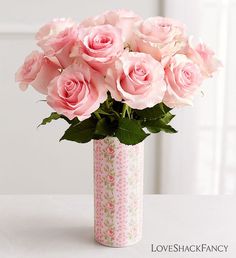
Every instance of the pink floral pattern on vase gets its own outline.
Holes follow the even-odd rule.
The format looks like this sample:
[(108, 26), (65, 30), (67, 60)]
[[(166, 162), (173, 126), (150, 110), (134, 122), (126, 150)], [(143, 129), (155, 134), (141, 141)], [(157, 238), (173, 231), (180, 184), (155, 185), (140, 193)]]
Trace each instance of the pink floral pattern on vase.
[(133, 146), (129, 145), (121, 144), (117, 138), (113, 137), (108, 137), (102, 140), (94, 140), (94, 183), (95, 227), (95, 237), (96, 241), (104, 245), (114, 247), (122, 247), (134, 244), (141, 239), (142, 231), (142, 218), (143, 176), (144, 146), (143, 142)]

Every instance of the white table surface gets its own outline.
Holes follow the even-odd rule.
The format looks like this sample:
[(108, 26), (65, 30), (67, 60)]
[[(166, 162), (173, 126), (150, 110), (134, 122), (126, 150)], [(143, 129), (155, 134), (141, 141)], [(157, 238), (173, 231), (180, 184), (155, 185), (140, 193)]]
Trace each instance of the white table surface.
[[(142, 241), (132, 247), (120, 248), (111, 248), (102, 246), (96, 243), (93, 239), (93, 197), (88, 195), (0, 195), (0, 258), (118, 258), (129, 258), (133, 257), (138, 258), (161, 257), (189, 257), (193, 258), (198, 257), (209, 257), (236, 258), (236, 196), (188, 196), (149, 195), (144, 197), (144, 222), (143, 237)], [(229, 249), (227, 253), (157, 253), (151, 252), (151, 245), (176, 244), (224, 244), (229, 245)]]

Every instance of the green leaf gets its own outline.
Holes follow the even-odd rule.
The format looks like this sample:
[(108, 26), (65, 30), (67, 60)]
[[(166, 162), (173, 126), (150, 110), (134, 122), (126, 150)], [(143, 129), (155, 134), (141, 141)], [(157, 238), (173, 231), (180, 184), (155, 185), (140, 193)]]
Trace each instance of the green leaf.
[(103, 139), (106, 138), (106, 135), (104, 135), (94, 134), (92, 139), (97, 140)]
[(153, 133), (157, 133), (161, 131), (163, 131), (167, 133), (175, 133), (177, 132), (174, 128), (167, 124), (176, 116), (174, 115), (173, 115), (169, 112), (167, 113), (166, 113), (164, 117), (160, 119), (152, 120), (146, 120), (142, 122), (143, 126), (147, 128), (149, 132)]
[(78, 118), (76, 116), (75, 118), (71, 120), (66, 117), (67, 116), (61, 115), (62, 120), (63, 119), (68, 123), (72, 125), (72, 124), (75, 125), (79, 123), (80, 122)]
[(162, 127), (161, 130), (167, 133), (177, 133), (178, 131), (174, 129), (171, 125), (166, 125)]
[(165, 114), (164, 117), (161, 118), (161, 121), (163, 121), (163, 123), (167, 124), (176, 116), (174, 115), (169, 112)]
[(105, 135), (109, 134), (109, 130), (107, 122), (105, 118), (101, 118), (103, 119), (98, 120), (98, 122), (97, 122), (95, 130), (95, 134), (100, 135), (107, 136)]
[(166, 113), (172, 110), (173, 109), (167, 106), (166, 106), (163, 102), (159, 104), (161, 109)]
[(110, 119), (106, 118), (101, 118), (103, 119), (98, 120), (95, 131), (93, 139), (101, 139), (107, 136), (113, 136), (115, 131), (117, 127), (117, 120)]
[(153, 133), (157, 133), (161, 131), (163, 131), (167, 133), (177, 133), (177, 131), (170, 125), (165, 124), (159, 121), (156, 122), (156, 123), (149, 125), (151, 126), (147, 125), (146, 128), (147, 128), (149, 132)]
[(55, 112), (52, 112), (50, 116), (42, 120), (44, 121), (40, 122), (42, 123), (38, 125), (38, 127), (42, 125), (45, 125), (53, 121), (54, 120), (58, 120), (61, 116), (61, 115)]
[(119, 119), (119, 122), (117, 130), (115, 131), (115, 135), (119, 140), (120, 142), (125, 144), (128, 145), (134, 145), (139, 143), (143, 141), (149, 134), (145, 133), (142, 128), (139, 122), (135, 120), (131, 120), (127, 118), (123, 118)]
[(158, 119), (162, 118), (165, 114), (171, 110), (169, 107), (167, 107), (164, 103), (160, 103), (151, 108), (147, 108), (142, 110), (135, 110), (135, 112), (140, 118), (145, 119)]
[(107, 118), (103, 118), (100, 120), (98, 120), (96, 127), (95, 134), (100, 135), (106, 136), (110, 134), (111, 132), (111, 127), (110, 129), (109, 124), (106, 119)]
[(75, 124), (79, 123), (79, 121), (77, 117), (75, 117), (75, 118), (71, 120), (66, 117), (66, 116), (59, 114), (56, 112), (52, 112), (50, 116), (42, 120), (44, 121), (40, 122), (42, 123), (38, 125), (38, 127), (42, 125), (45, 125), (53, 121), (54, 120), (58, 120), (60, 118), (64, 119), (64, 120), (70, 124)]
[(170, 113), (171, 108), (167, 107), (164, 103), (160, 103), (151, 108), (147, 108), (143, 110), (135, 110), (135, 111), (138, 116), (137, 120), (138, 119), (140, 119), (142, 127), (146, 127), (150, 133), (157, 133), (161, 131), (163, 131), (167, 133), (176, 133), (177, 131), (169, 125), (168, 124), (175, 116)]
[(78, 143), (84, 143), (88, 142), (93, 138), (96, 127), (97, 122), (94, 118), (90, 117), (90, 118), (78, 123), (78, 124), (75, 125), (73, 124), (67, 129), (65, 133), (60, 140), (65, 140), (74, 141)]

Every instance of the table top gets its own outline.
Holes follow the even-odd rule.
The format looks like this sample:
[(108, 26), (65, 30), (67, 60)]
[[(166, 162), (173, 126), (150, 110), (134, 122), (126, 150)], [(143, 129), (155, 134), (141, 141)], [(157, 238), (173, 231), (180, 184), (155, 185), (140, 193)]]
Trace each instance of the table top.
[[(0, 195), (0, 258), (112, 258), (120, 257), (124, 258), (133, 257), (138, 258), (161, 257), (209, 257), (236, 258), (236, 196), (194, 196), (172, 195), (144, 195), (144, 215), (143, 238), (138, 244), (124, 248), (110, 248), (99, 245), (93, 239), (93, 197), (89, 195)], [(186, 250), (181, 252), (173, 252), (173, 244), (180, 246), (191, 246), (204, 244), (207, 246), (224, 245), (228, 246), (227, 252), (209, 252), (199, 253), (199, 250), (190, 253)], [(171, 246), (166, 253), (163, 248), (168, 245)]]

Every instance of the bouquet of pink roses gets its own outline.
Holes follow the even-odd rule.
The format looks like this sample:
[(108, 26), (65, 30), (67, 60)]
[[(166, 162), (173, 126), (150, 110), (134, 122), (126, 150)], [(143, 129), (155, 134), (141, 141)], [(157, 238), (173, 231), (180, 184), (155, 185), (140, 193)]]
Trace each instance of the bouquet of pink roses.
[(56, 111), (42, 121), (43, 125), (60, 118), (65, 120), (69, 123), (69, 127), (61, 139), (65, 139), (82, 143), (95, 139), (102, 139), (108, 136), (117, 137), (121, 143), (132, 145), (142, 141), (151, 133), (157, 133), (161, 131), (172, 133), (177, 132), (168, 124), (174, 116), (169, 112), (174, 108), (192, 104), (193, 98), (199, 91), (203, 80), (210, 77), (221, 65), (220, 61), (215, 57), (214, 52), (203, 43), (193, 44), (191, 39), (186, 35), (184, 23), (171, 19), (162, 17), (152, 17), (144, 20), (131, 11), (119, 10), (115, 11), (108, 11), (98, 16), (89, 18), (78, 24), (70, 19), (56, 19), (42, 27), (36, 34), (37, 44), (43, 51), (34, 51), (26, 58), (24, 63), (16, 73), (16, 81), (20, 83), (20, 87), (23, 91), (30, 85), (39, 92), (45, 95), (47, 103)]

